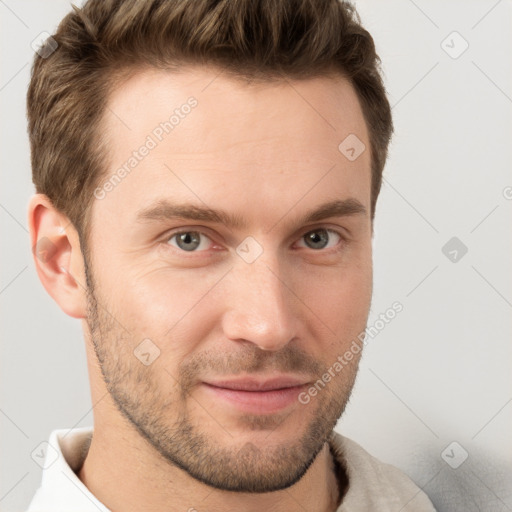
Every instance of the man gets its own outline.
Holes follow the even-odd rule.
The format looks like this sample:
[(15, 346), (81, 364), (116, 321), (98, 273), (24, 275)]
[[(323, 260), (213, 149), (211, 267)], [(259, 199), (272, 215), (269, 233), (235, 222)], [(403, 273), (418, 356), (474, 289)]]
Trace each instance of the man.
[(373, 41), (349, 5), (332, 0), (229, 1), (183, 0), (91, 0), (67, 16), (35, 60), (27, 101), (35, 191), (29, 206), (29, 222), (37, 272), (45, 288), (66, 314), (83, 321), (94, 411), (94, 428), (53, 431), (43, 482), (29, 508), (31, 512), (47, 510), (93, 511), (188, 510), (433, 511), (429, 498), (400, 471), (373, 458), (357, 444), (333, 431), (348, 401), (356, 376), (372, 293), (372, 222), (392, 128), (390, 108), (380, 76)]

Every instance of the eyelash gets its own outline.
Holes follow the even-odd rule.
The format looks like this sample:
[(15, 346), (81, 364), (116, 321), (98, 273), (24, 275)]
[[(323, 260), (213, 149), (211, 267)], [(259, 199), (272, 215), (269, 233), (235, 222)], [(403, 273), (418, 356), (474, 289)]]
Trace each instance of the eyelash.
[[(336, 246), (326, 249), (314, 249), (306, 247), (302, 247), (302, 249), (308, 249), (313, 252), (326, 254), (338, 252), (343, 247), (339, 247), (347, 242), (347, 238), (342, 232), (326, 227), (317, 227), (304, 232), (299, 238), (301, 241), (307, 234), (324, 230), (329, 233), (337, 235), (340, 239), (336, 245)], [(215, 241), (207, 234), (205, 232), (195, 228), (189, 228), (187, 229), (182, 229), (168, 233), (163, 240), (163, 244), (182, 254), (195, 255), (205, 253), (208, 249), (200, 251), (186, 251), (170, 245), (169, 241), (178, 235), (193, 232), (205, 237), (215, 244)]]

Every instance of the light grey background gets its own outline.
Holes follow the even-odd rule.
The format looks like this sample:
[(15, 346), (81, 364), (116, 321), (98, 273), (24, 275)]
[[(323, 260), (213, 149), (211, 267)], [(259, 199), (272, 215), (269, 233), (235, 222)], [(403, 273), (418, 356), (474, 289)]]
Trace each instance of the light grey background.
[[(511, 260), (512, 158), (512, 1), (361, 0), (356, 2), (366, 28), (373, 34), (383, 63), (396, 129), (377, 211), (374, 246), (375, 284), (370, 326), (397, 300), (405, 308), (368, 343), (351, 403), (336, 429), (359, 442), (374, 455), (403, 469), (428, 493), (439, 511), (512, 511), (512, 426)], [(0, 511), (24, 510), (40, 482), (41, 471), (29, 454), (55, 429), (93, 424), (83, 341), (79, 322), (66, 316), (45, 292), (34, 270), (25, 214), (32, 188), (25, 116), (25, 98), (33, 52), (29, 44), (44, 30), (52, 34), (61, 18), (71, 9), (68, 1), (0, 0), (1, 72), (0, 76), (1, 170), (0, 204), (1, 242), (0, 300), (2, 317), (0, 426), (1, 430)], [(454, 236), (469, 249), (462, 258), (460, 248), (441, 249)], [(467, 454), (468, 458), (457, 469), (451, 468)], [(469, 48), (458, 57), (467, 40)]]

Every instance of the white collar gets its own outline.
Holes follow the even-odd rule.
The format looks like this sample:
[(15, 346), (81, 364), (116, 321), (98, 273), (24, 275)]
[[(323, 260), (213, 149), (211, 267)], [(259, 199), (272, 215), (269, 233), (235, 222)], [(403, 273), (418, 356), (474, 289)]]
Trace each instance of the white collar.
[[(344, 468), (349, 480), (349, 488), (337, 512), (390, 512), (402, 509), (418, 512), (436, 512), (429, 499), (408, 477), (395, 467), (384, 463), (373, 457), (355, 442), (334, 431), (329, 441), (332, 452), (336, 459)], [(42, 483), (26, 512), (109, 512), (111, 511), (97, 499), (82, 482), (76, 474), (85, 460), (93, 434), (92, 426), (73, 429), (63, 429), (52, 431), (49, 441), (40, 448), (45, 452)]]

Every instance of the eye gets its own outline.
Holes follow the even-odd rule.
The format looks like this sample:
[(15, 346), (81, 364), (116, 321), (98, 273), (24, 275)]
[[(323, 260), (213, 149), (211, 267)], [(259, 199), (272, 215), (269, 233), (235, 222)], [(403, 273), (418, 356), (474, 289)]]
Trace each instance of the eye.
[(208, 249), (211, 241), (207, 236), (202, 233), (195, 231), (182, 231), (184, 232), (179, 232), (172, 235), (167, 239), (167, 243), (184, 251), (191, 252), (196, 252)]
[(337, 245), (342, 238), (340, 234), (335, 231), (327, 229), (322, 228), (313, 230), (303, 235), (301, 239), (305, 243), (306, 247), (317, 250), (322, 249), (328, 249)]

